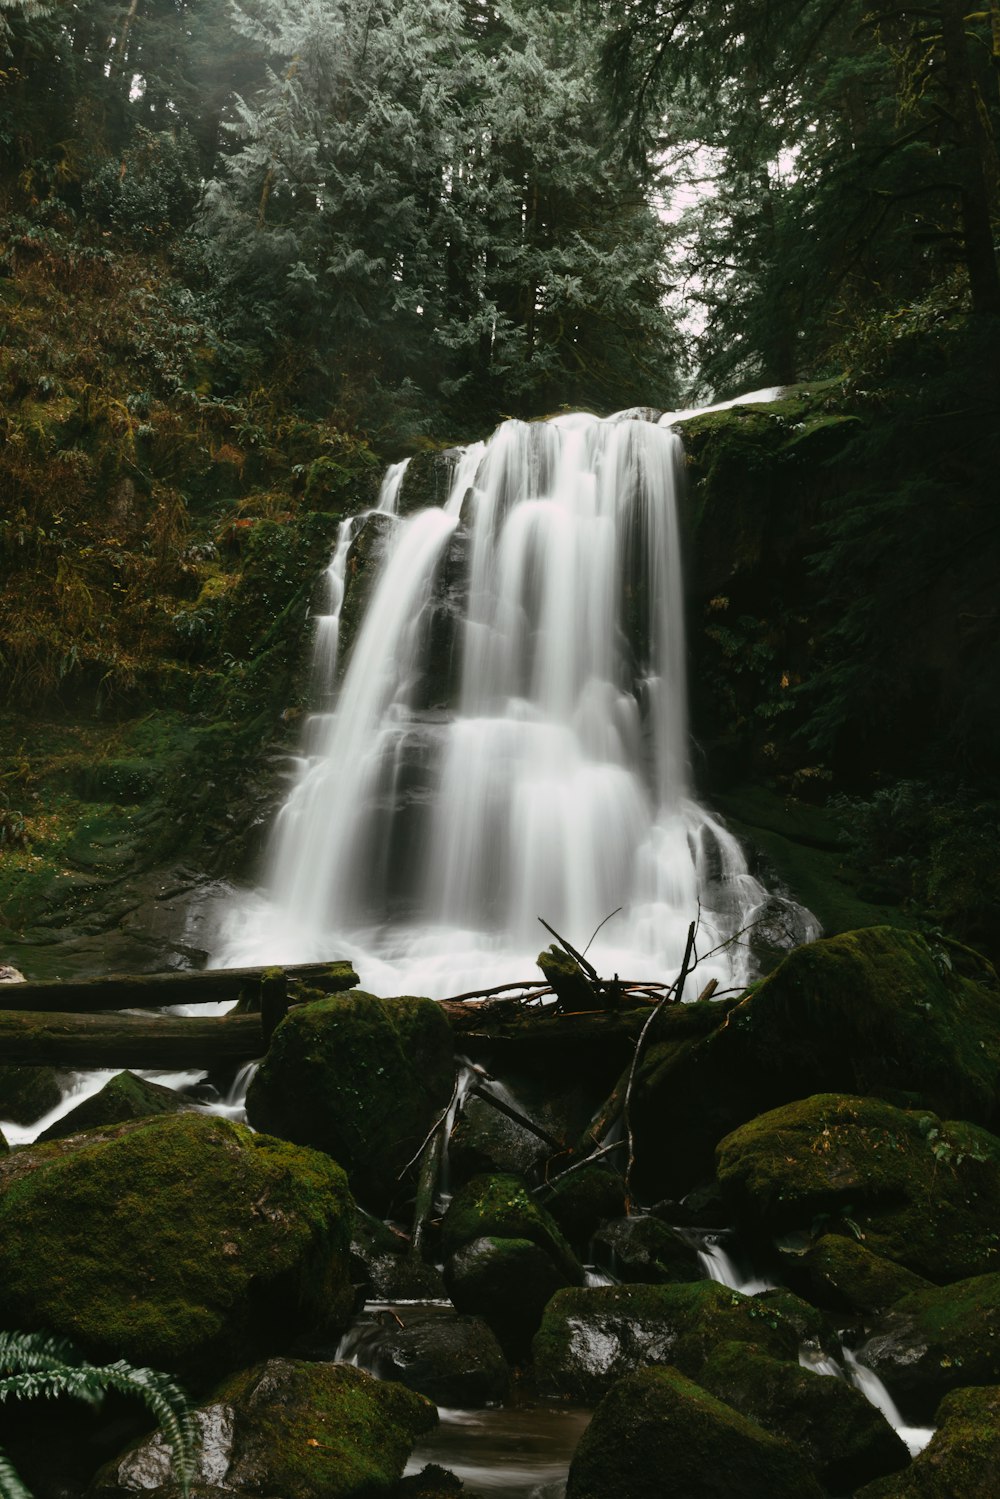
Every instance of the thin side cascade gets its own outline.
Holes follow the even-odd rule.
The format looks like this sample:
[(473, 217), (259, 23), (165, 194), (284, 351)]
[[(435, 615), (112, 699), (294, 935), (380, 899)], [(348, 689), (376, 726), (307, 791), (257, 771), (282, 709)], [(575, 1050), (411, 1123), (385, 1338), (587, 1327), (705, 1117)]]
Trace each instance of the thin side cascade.
[[(749, 872), (736, 839), (693, 799), (688, 758), (683, 604), (677, 499), (683, 445), (668, 425), (627, 414), (606, 420), (575, 414), (544, 423), (506, 422), (489, 442), (456, 453), (446, 504), (393, 521), (367, 610), (333, 701), (345, 568), (360, 522), (345, 522), (327, 576), (327, 624), (317, 624), (313, 673), (319, 712), (309, 722), (298, 776), (273, 830), (265, 889), (234, 901), (216, 960), (227, 963), (306, 961), (349, 950), (366, 985), (381, 992), (454, 993), (529, 973), (544, 938), (540, 915), (581, 947), (611, 910), (623, 908), (601, 931), (589, 955), (600, 971), (629, 978), (670, 977), (680, 964), (689, 922), (699, 915), (698, 951), (704, 955), (742, 930), (769, 895)], [(700, 964), (699, 980), (727, 986), (747, 976), (746, 943), (735, 941)], [(379, 509), (393, 514), (403, 472), (388, 475)], [(443, 675), (451, 680), (451, 710), (435, 702)]]

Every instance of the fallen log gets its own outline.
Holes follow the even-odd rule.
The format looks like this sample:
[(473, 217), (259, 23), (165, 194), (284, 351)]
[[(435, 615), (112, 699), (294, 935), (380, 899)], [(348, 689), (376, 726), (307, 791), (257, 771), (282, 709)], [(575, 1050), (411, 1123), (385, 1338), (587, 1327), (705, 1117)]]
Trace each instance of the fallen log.
[(320, 963), (235, 969), (191, 970), (143, 975), (120, 975), (68, 981), (24, 982), (0, 985), (0, 1011), (6, 1010), (84, 1014), (123, 1009), (156, 1009), (176, 1005), (198, 1005), (243, 999), (250, 1008), (258, 1001), (263, 977), (281, 971), (290, 985), (289, 998), (294, 1002), (296, 988), (302, 986), (328, 993), (347, 991), (360, 982), (349, 961), (332, 961)]
[(104, 1013), (96, 1014), (43, 1013), (5, 1010), (0, 1013), (0, 1057), (5, 1065), (49, 1066), (71, 1070), (91, 1068), (142, 1069), (167, 1071), (245, 1063), (263, 1055), (267, 1048), (259, 1014), (208, 1018), (191, 1018)]

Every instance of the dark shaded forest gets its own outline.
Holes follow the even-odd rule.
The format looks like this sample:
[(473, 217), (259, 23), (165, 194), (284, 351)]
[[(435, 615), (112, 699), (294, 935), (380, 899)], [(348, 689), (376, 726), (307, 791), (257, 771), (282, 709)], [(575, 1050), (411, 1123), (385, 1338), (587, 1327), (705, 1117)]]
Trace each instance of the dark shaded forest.
[[(234, 792), (302, 711), (302, 638), (311, 585), (342, 516), (369, 502), (383, 461), (481, 434), (503, 416), (682, 405), (772, 384), (806, 390), (809, 415), (704, 419), (688, 437), (693, 511), (709, 518), (695, 544), (691, 645), (695, 724), (710, 792), (753, 781), (840, 811), (850, 859), (883, 897), (981, 943), (997, 928), (997, 715), (998, 433), (1000, 14), (952, 3), (910, 4), (559, 0), (376, 0), (362, 5), (281, 0), (0, 0), (0, 379), (4, 441), (0, 462), (0, 676), (6, 698), (0, 828), (8, 869), (5, 920), (20, 930), (38, 898), (63, 900), (67, 849), (80, 831), (163, 853), (192, 839), (236, 846)], [(206, 762), (223, 769), (207, 802), (190, 793)], [(705, 564), (717, 515), (727, 568)], [(740, 497), (744, 549), (725, 519)]]

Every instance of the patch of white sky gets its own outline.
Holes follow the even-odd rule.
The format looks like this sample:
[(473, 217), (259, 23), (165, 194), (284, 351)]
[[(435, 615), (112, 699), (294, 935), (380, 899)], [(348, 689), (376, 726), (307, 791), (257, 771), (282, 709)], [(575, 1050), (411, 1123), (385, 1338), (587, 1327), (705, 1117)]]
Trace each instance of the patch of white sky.
[[(666, 303), (676, 319), (680, 334), (691, 361), (692, 393), (704, 396), (705, 390), (699, 386), (694, 361), (694, 351), (707, 326), (708, 311), (702, 295), (703, 283), (699, 274), (695, 250), (698, 232), (698, 211), (717, 194), (719, 180), (724, 168), (724, 152), (719, 148), (695, 142), (686, 142), (663, 152), (658, 163), (659, 188), (652, 200), (654, 208), (663, 223), (671, 228), (668, 258), (668, 289)], [(769, 178), (775, 185), (795, 180), (798, 149), (785, 149), (769, 166)]]

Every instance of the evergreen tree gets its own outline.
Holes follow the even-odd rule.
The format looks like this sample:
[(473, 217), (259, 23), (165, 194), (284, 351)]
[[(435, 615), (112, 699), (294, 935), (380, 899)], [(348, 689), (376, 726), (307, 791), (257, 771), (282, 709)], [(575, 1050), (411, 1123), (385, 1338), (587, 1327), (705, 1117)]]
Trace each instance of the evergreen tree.
[(272, 56), (266, 88), (238, 102), (237, 148), (209, 190), (202, 229), (213, 272), (239, 316), (233, 330), (246, 341), (291, 341), (313, 355), (317, 399), (330, 399), (331, 386), (382, 383), (401, 391), (416, 386), (450, 402), (467, 396), (496, 412), (583, 400), (605, 405), (658, 398), (671, 389), (671, 328), (661, 306), (661, 232), (632, 175), (611, 170), (602, 147), (601, 106), (591, 80), (596, 54), (568, 7), (460, 3), (456, 0), (372, 0), (362, 7), (331, 0), (261, 5), (242, 0), (240, 28)]

